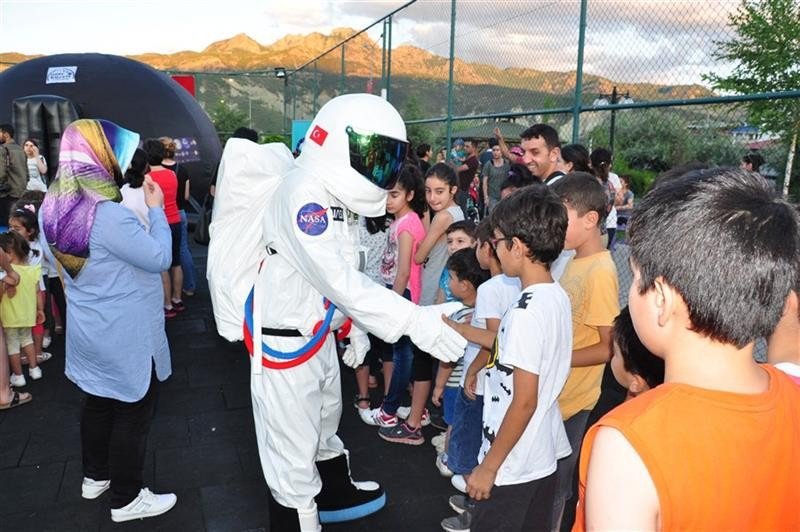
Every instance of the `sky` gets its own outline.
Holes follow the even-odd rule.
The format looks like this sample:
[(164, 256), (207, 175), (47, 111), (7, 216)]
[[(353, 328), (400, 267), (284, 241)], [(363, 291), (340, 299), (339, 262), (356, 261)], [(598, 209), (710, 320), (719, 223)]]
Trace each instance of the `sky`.
[[(327, 33), (336, 27), (364, 28), (407, 2), (392, 0), (222, 0), (0, 0), (0, 52), (18, 52), (26, 54), (51, 54), (73, 52), (96, 52), (126, 55), (148, 52), (171, 53), (183, 50), (200, 51), (211, 43), (244, 32), (265, 46), (288, 34)], [(589, 0), (584, 71), (613, 79), (664, 84), (699, 83), (701, 74), (712, 70), (726, 72), (730, 67), (713, 60), (714, 41), (732, 38), (726, 19), (739, 0)], [(502, 67), (521, 67), (559, 71), (574, 71), (576, 61), (580, 2), (576, 0), (458, 0), (456, 10), (456, 56), (467, 61), (492, 64)], [(451, 0), (421, 0), (395, 15), (392, 33), (393, 47), (408, 43), (447, 57)], [(380, 37), (381, 23), (368, 33), (376, 42)]]

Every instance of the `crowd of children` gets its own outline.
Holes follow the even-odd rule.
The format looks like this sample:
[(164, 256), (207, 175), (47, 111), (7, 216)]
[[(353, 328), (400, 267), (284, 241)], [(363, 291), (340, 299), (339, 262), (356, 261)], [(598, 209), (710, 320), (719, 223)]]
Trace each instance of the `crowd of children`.
[[(384, 441), (419, 445), (425, 440), (419, 428), (432, 418), (424, 405), (442, 406), (446, 430), (433, 439), (438, 470), (460, 491), (448, 501), (456, 514), (440, 523), (446, 531), (695, 528), (797, 529), (800, 519), (789, 507), (800, 491), (795, 483), (800, 465), (792, 454), (800, 443), (800, 387), (800, 329), (798, 303), (800, 235), (797, 212), (770, 192), (759, 176), (730, 169), (706, 170), (663, 180), (637, 207), (628, 227), (634, 275), (629, 307), (620, 309), (617, 271), (603, 238), (609, 201), (606, 187), (592, 174), (574, 171), (546, 185), (536, 181), (511, 188), (477, 228), (463, 217), (455, 200), (457, 180), (449, 167), (438, 162), (423, 179), (428, 210), (419, 202), (423, 181), (416, 170), (408, 172), (387, 200), (387, 211), (397, 217), (389, 229), (382, 264), (383, 282), (391, 288), (424, 305), (459, 300), (463, 309), (443, 319), (469, 341), (463, 358), (454, 364), (434, 364), (405, 338), (391, 347), (395, 364), (381, 405), (373, 409), (359, 402), (362, 421), (377, 426)], [(752, 355), (755, 338), (769, 338), (769, 361), (784, 373), (756, 364)], [(758, 453), (764, 463), (753, 475), (741, 475), (741, 465)], [(410, 389), (411, 407), (400, 406)], [(511, 171), (524, 179), (525, 166)], [(567, 261), (551, 271), (567, 250)]]

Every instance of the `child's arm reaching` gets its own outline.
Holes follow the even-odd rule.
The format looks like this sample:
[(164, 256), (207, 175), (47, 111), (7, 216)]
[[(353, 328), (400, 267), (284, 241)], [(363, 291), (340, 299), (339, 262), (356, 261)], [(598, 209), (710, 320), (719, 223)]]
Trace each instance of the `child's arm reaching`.
[(413, 241), (412, 235), (408, 231), (404, 231), (397, 236), (398, 244), (398, 258), (395, 278), (392, 289), (402, 296), (407, 288), (409, 283), (411, 268)]
[(497, 435), (482, 463), (473, 470), (467, 481), (467, 492), (470, 497), (477, 501), (488, 499), (499, 469), (508, 455), (516, 444), (528, 425), (538, 405), (538, 393), (539, 375), (516, 367), (513, 373), (513, 383), (514, 395), (498, 430)]
[(437, 374), (434, 388), (431, 399), (434, 405), (441, 407), (441, 401), (446, 383), (452, 372), (454, 367), (454, 363), (444, 363), (440, 362)]
[(422, 242), (421, 241), (413, 260), (418, 264), (423, 264), (431, 251), (442, 235), (444, 235), (447, 229), (453, 223), (453, 217), (448, 211), (441, 211), (434, 216), (426, 235)]

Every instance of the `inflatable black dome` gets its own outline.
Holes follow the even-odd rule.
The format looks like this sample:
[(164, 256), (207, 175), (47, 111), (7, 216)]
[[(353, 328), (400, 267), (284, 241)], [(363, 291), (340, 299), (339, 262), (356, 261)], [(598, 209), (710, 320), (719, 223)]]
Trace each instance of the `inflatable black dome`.
[(221, 154), (221, 144), (210, 119), (191, 94), (168, 76), (142, 63), (119, 56), (100, 54), (60, 54), (28, 60), (0, 73), (0, 123), (12, 123), (16, 129), (16, 141), (20, 144), (28, 137), (35, 137), (43, 143), (42, 152), (47, 158), (51, 169), (55, 169), (61, 132), (74, 118), (98, 118), (107, 119), (140, 134), (142, 138), (166, 136), (175, 138), (179, 145), (177, 159), (189, 172), (192, 178), (192, 191), (196, 198), (204, 195)]

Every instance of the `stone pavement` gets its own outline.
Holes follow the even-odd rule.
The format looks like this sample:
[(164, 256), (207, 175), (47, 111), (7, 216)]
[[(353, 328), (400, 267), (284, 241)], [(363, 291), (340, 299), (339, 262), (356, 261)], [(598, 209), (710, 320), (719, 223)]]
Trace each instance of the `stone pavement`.
[[(43, 365), (44, 378), (24, 388), (35, 396), (31, 404), (0, 413), (0, 531), (95, 531), (108, 530), (229, 531), (268, 530), (266, 492), (255, 441), (249, 390), (248, 360), (242, 344), (230, 344), (216, 334), (207, 289), (204, 282), (194, 297), (187, 299), (188, 310), (167, 324), (172, 356), (173, 376), (162, 384), (149, 440), (145, 470), (145, 484), (157, 492), (174, 492), (179, 496), (176, 507), (161, 517), (119, 524), (110, 521), (107, 493), (92, 502), (80, 498), (81, 470), (79, 422), (81, 391), (64, 377), (64, 337), (53, 337), (52, 360)], [(361, 424), (350, 399), (355, 395), (353, 372), (343, 367), (342, 378), (344, 406), (340, 435), (351, 452), (353, 476), (358, 480), (377, 480), (387, 488), (388, 506), (371, 517), (359, 521), (325, 527), (325, 531), (439, 531), (439, 520), (451, 514), (446, 499), (454, 492), (447, 479), (440, 477), (434, 465), (435, 451), (430, 444), (414, 447), (387, 443), (377, 437), (377, 429)], [(193, 246), (200, 277), (204, 279), (205, 247)], [(437, 432), (429, 427), (424, 431), (428, 439)], [(373, 405), (380, 399), (373, 393)]]

